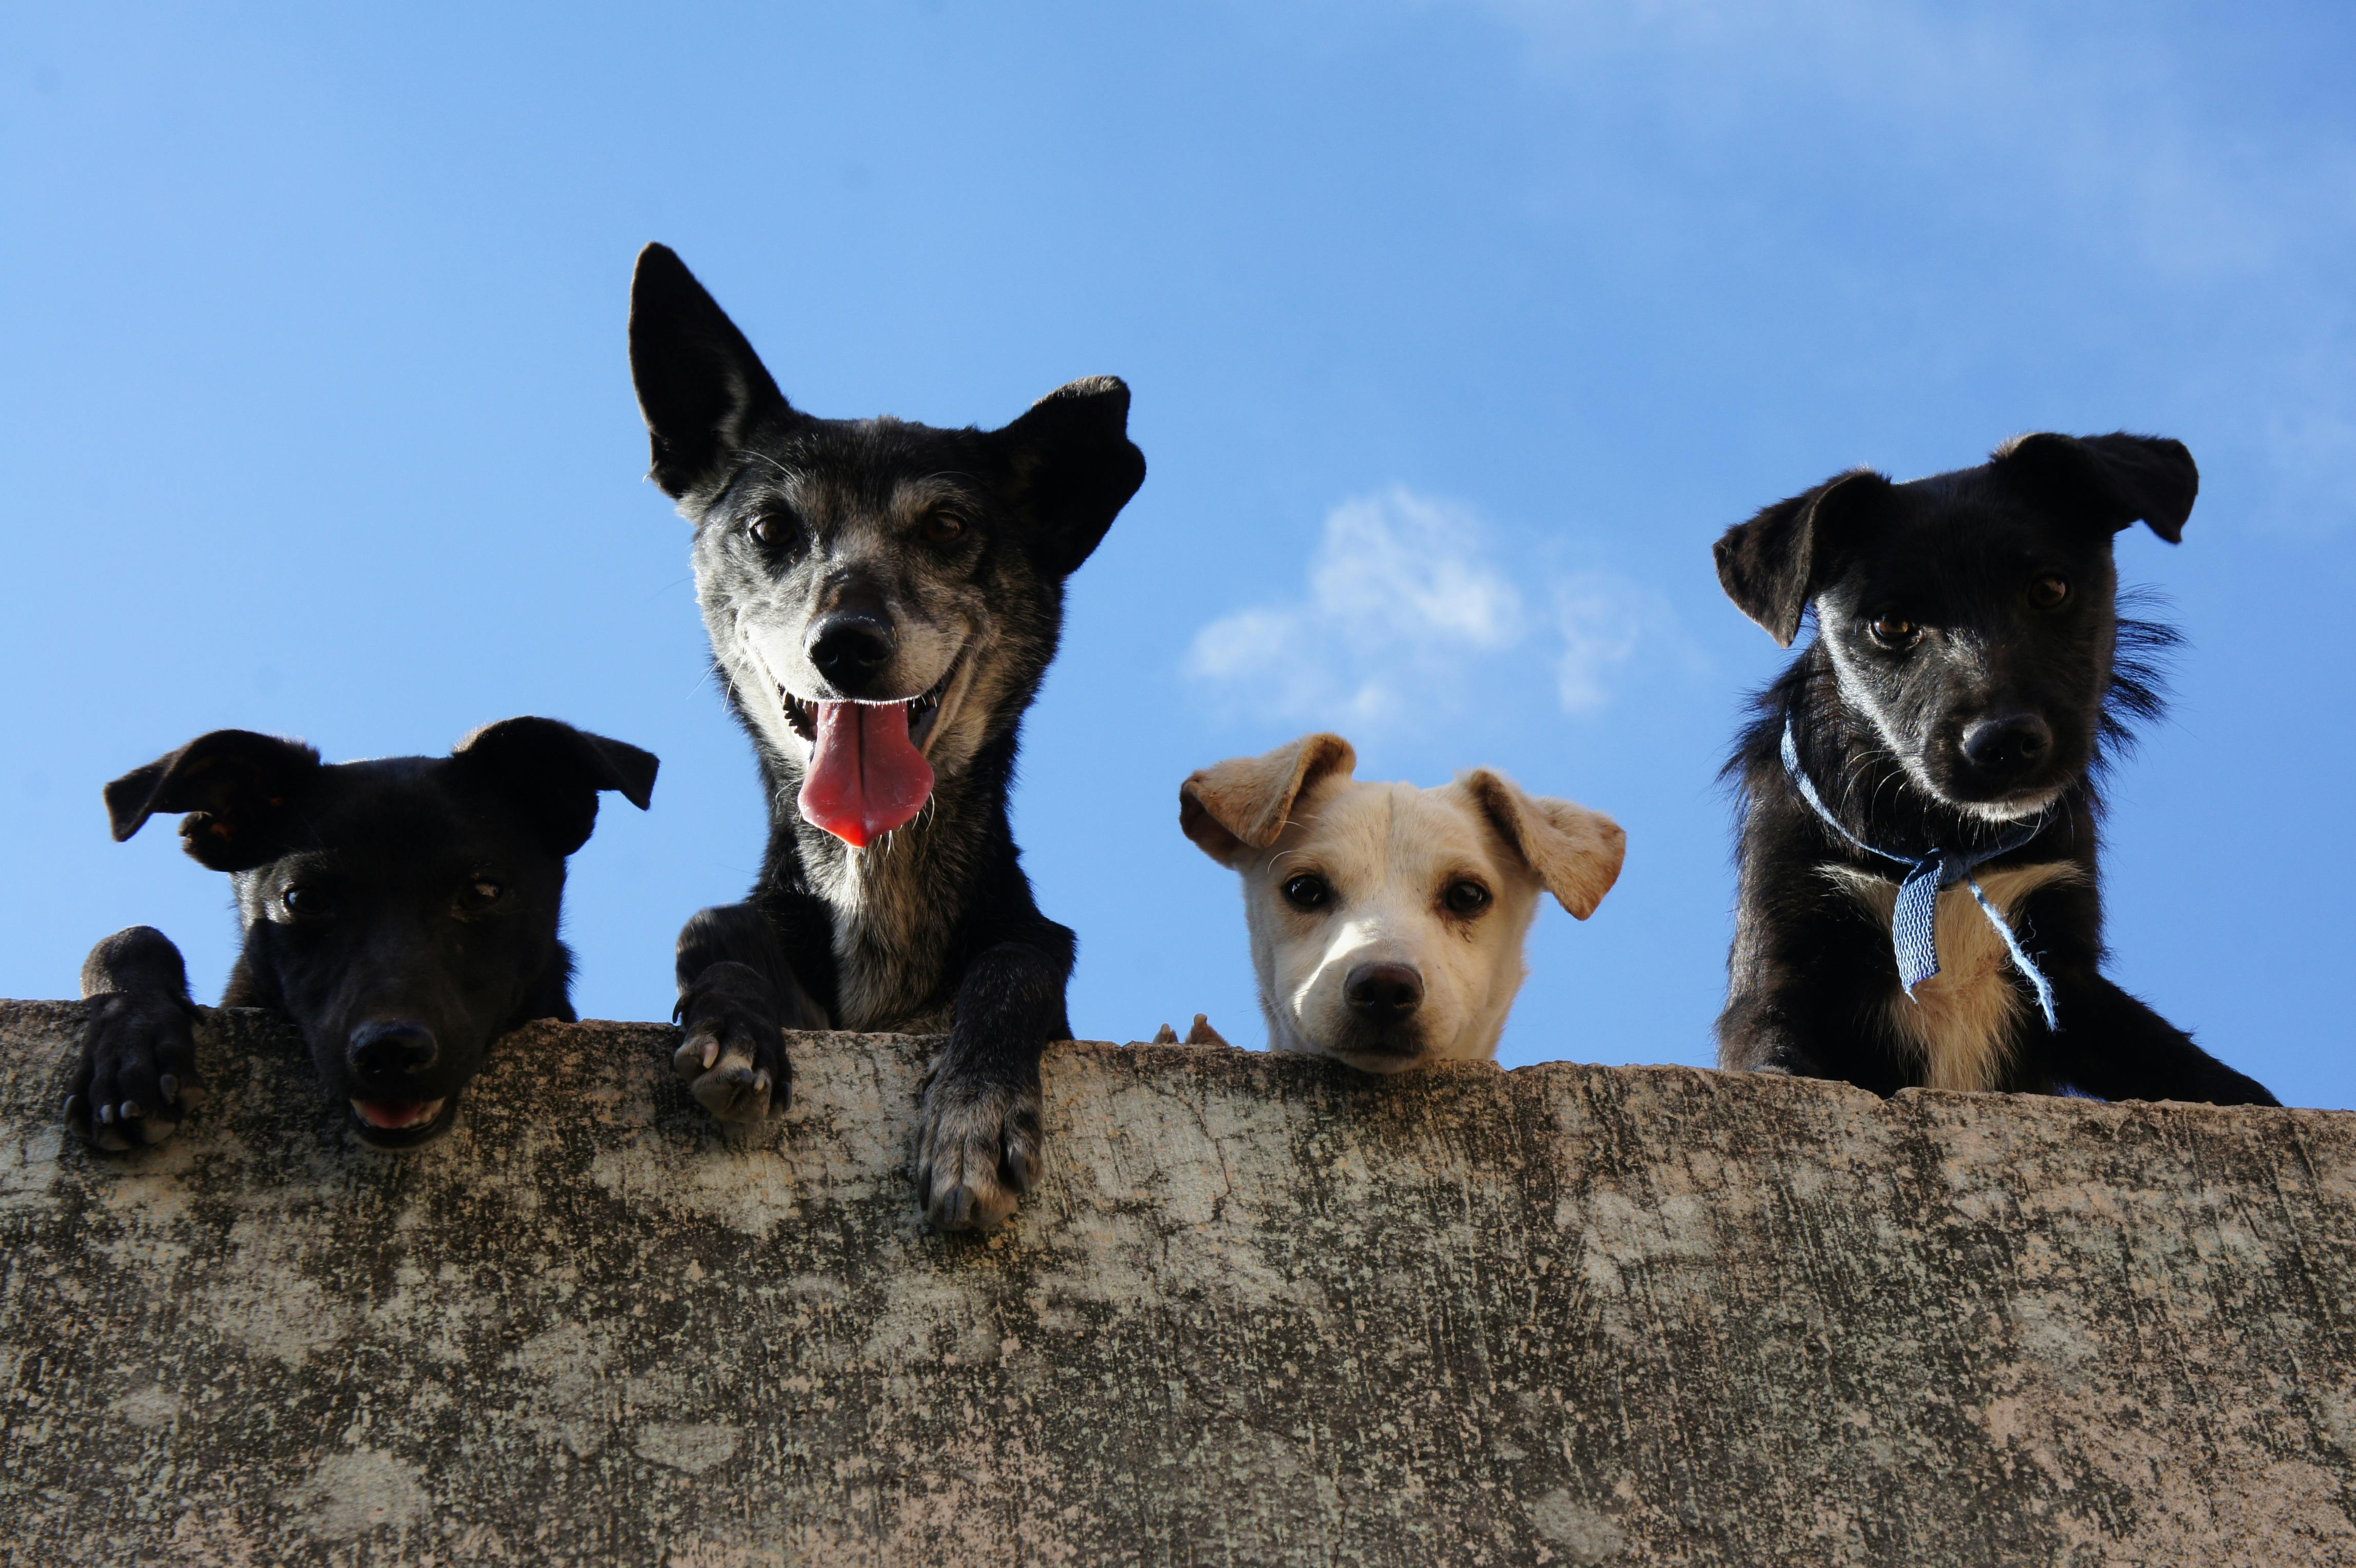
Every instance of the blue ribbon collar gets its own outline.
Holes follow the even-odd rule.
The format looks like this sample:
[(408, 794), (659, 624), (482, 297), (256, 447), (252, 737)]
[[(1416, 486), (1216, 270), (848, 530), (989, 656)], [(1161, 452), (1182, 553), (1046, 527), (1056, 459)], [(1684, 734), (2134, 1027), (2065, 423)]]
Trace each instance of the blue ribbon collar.
[(1912, 1001), (1917, 986), (1940, 972), (1935, 920), (1939, 893), (1956, 883), (1967, 884), (1977, 904), (2004, 943), (2013, 965), (2032, 988), (2049, 1030), (2060, 1028), (2051, 983), (2023, 949), (2017, 932), (1985, 893), (1974, 874), (1979, 865), (2028, 844), (2045, 825), (2042, 817), (2018, 825), (1990, 847), (1971, 851), (1936, 848), (1920, 857), (1893, 854), (1868, 843), (1850, 832), (1827, 808), (1802, 766), (1788, 714), (1782, 733), (1781, 756), (1785, 771), (1814, 812), (1843, 839), (1862, 853), (1906, 868), (1897, 897), (1892, 921), (1893, 948), (1902, 989)]

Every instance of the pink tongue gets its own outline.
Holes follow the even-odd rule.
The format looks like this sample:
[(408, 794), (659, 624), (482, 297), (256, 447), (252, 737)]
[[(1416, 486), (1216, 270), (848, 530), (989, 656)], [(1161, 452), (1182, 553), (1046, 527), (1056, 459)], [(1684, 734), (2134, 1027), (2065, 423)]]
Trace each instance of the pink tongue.
[(858, 848), (914, 819), (928, 798), (936, 779), (932, 768), (908, 738), (908, 703), (814, 703), (816, 736), (814, 755), (798, 802), (805, 819)]

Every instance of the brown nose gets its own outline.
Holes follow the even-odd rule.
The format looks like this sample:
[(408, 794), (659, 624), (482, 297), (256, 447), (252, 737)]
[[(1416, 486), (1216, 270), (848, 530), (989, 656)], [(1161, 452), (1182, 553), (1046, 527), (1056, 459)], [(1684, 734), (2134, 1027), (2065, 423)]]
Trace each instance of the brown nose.
[(1352, 970), (1345, 979), (1344, 998), (1352, 1011), (1376, 1023), (1395, 1023), (1412, 1015), (1422, 1002), (1424, 988), (1419, 973), (1409, 966), (1395, 963), (1363, 964)]

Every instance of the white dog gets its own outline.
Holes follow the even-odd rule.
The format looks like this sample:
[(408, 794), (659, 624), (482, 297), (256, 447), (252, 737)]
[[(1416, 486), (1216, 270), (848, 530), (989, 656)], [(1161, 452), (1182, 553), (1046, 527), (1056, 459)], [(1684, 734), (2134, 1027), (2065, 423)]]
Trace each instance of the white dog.
[(1476, 768), (1440, 789), (1354, 781), (1355, 750), (1342, 736), (1316, 733), (1262, 757), (1233, 759), (1196, 772), (1181, 787), (1181, 828), (1196, 845), (1243, 877), (1251, 947), (1272, 1048), (1329, 1055), (1367, 1072), (1395, 1073), (1430, 1061), (1490, 1058), (1526, 972), (1522, 948), (1542, 887), (1584, 920), (1618, 878), (1625, 835), (1612, 819), (1566, 800), (1529, 797), (1498, 773)]

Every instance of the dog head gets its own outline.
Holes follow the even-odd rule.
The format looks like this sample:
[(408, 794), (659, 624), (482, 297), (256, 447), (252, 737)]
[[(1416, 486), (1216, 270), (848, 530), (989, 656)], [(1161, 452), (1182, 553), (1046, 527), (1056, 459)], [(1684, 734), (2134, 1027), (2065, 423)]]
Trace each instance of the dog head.
[(798, 782), (805, 819), (858, 847), (915, 818), (938, 778), (958, 774), (994, 744), (1006, 742), (1055, 651), (1063, 581), (1086, 560), (1144, 478), (1144, 458), (1125, 435), (1129, 390), (1113, 377), (1070, 382), (1000, 431), (945, 430), (890, 419), (821, 421), (791, 407), (743, 335), (669, 250), (650, 244), (638, 259), (629, 328), (633, 374), (653, 447), (652, 477), (696, 527), (695, 571), (709, 632), (734, 700), (772, 759)]
[(658, 760), (647, 752), (545, 718), (513, 718), (477, 731), (444, 758), (406, 757), (324, 766), (309, 746), (246, 731), (214, 731), (105, 787), (114, 838), (125, 840), (155, 813), (186, 813), (181, 831), (187, 852), (203, 865), (233, 875), (246, 939), (241, 959), (261, 995), (274, 998), (303, 1033), (323, 1079), (350, 1103), (353, 1130), (377, 1147), (412, 1146), (444, 1131), (495, 1037), (525, 1019), (552, 986), (561, 1005), (571, 961), (557, 938), (566, 857), (591, 835), (600, 790), (616, 790), (642, 809), (648, 804)]
[(2190, 452), (2174, 440), (2116, 435), (2083, 438), (2034, 434), (2006, 445), (1984, 466), (1896, 485), (1873, 471), (1857, 470), (1767, 509), (1725, 533), (1715, 547), (1719, 576), (1730, 598), (1785, 646), (1790, 646), (1810, 605), (1843, 703), (1866, 719), (1913, 782), (1935, 800), (1966, 815), (2001, 822), (2041, 811), (2094, 762), (2118, 634), (2114, 535), (2138, 520), (2169, 542), (2179, 542), (2199, 486)]
[(1565, 800), (1528, 797), (1498, 773), (1477, 768), (1440, 789), (1355, 781), (1353, 747), (1338, 736), (1315, 734), (1262, 757), (1234, 759), (1194, 773), (1181, 788), (1181, 829), (1211, 857), (1242, 875), (1254, 961), (1274, 1048), (1323, 1053), (1370, 1072), (1398, 1072), (1429, 1061), (1490, 1058), (1525, 972), (1522, 946), (1542, 888), (1580, 918), (1588, 918), (1618, 877), (1625, 836), (1611, 819)]

